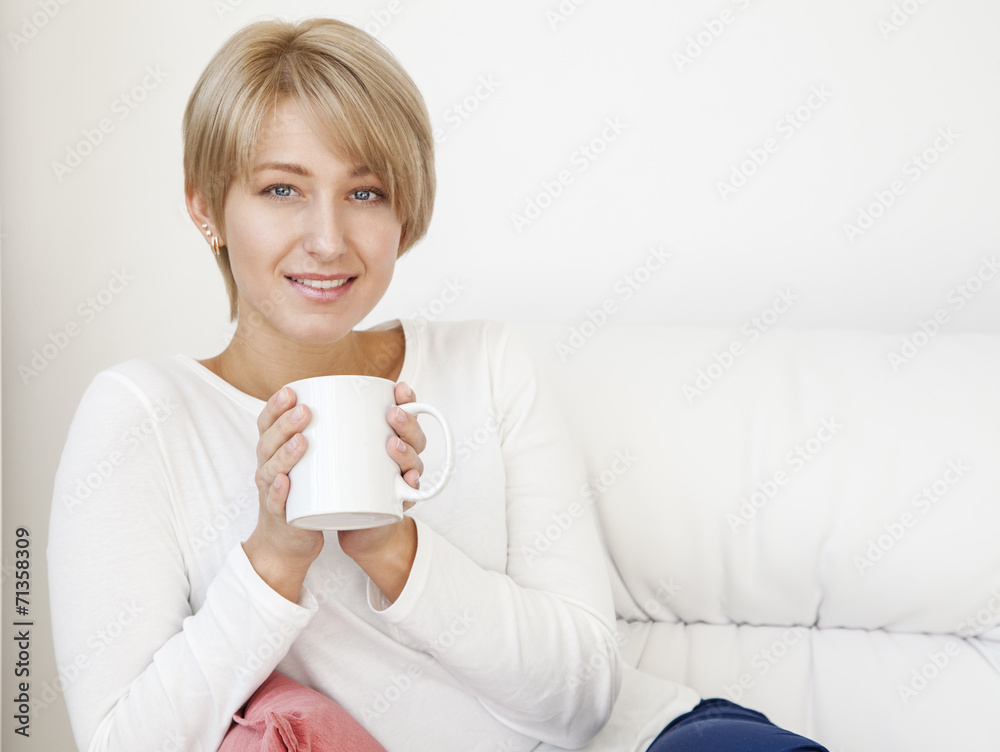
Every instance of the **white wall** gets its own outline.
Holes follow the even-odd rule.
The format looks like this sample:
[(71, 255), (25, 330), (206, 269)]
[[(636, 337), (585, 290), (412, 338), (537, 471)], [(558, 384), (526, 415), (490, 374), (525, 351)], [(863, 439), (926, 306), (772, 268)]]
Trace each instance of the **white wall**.
[[(1000, 281), (981, 281), (999, 250), (1000, 5), (990, 0), (796, 2), (792, 0), (626, 1), (514, 0), (489, 4), (443, 0), (115, 2), (111, 0), (5, 0), (0, 10), (2, 208), (4, 585), (9, 588), (13, 527), (27, 525), (33, 536), (33, 689), (39, 693), (57, 677), (50, 646), (43, 555), (52, 477), (73, 409), (95, 371), (130, 357), (184, 352), (202, 358), (222, 350), (231, 331), (223, 287), (206, 245), (182, 211), (180, 121), (186, 98), (205, 63), (225, 38), (246, 22), (264, 16), (332, 15), (376, 30), (421, 86), (440, 137), (438, 209), (428, 237), (399, 265), (394, 286), (369, 321), (409, 315), (546, 322), (579, 329), (595, 309), (607, 304), (613, 323), (749, 327), (780, 291), (796, 300), (775, 326), (858, 328), (910, 333), (942, 309), (947, 332), (1000, 330)], [(55, 690), (50, 706), (33, 717), (32, 735), (38, 749), (69, 749), (65, 711)], [(897, 195), (865, 231), (850, 238), (845, 226), (895, 183)], [(71, 172), (55, 173), (69, 150), (90, 151)], [(76, 146), (105, 119), (108, 131), (92, 149)], [(719, 187), (746, 163), (746, 184), (723, 192)], [(547, 205), (529, 223), (517, 226), (530, 201)], [(4, 706), (9, 712), (13, 673), (4, 669)], [(129, 281), (117, 294), (107, 287), (117, 273)], [(651, 247), (672, 255), (666, 263), (655, 262)], [(11, 624), (11, 598), (4, 596), (4, 621)], [(121, 99), (136, 87), (132, 109)], [(12, 640), (3, 640), (8, 667)], [(13, 740), (6, 716), (4, 741)]]

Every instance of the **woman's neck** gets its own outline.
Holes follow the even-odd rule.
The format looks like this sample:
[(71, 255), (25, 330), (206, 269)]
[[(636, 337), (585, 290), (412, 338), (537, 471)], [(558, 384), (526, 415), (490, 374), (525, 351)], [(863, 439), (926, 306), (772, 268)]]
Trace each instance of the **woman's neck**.
[(360, 375), (377, 376), (395, 381), (400, 374), (405, 353), (405, 340), (401, 327), (380, 331), (351, 331), (340, 340), (329, 345), (305, 345), (291, 342), (264, 346), (257, 340), (240, 337), (238, 331), (224, 351), (215, 357), (199, 362), (220, 377), (244, 393), (266, 401), (284, 385), (300, 379), (329, 375)]

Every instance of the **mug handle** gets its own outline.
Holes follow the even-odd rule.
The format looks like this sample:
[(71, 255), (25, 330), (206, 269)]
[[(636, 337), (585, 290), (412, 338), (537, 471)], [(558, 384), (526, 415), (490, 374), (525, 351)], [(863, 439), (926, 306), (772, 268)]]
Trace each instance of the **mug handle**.
[(397, 496), (404, 501), (423, 501), (436, 495), (444, 488), (451, 476), (454, 468), (454, 444), (451, 430), (449, 424), (438, 410), (432, 406), (424, 403), (415, 402), (398, 405), (401, 409), (412, 415), (423, 413), (429, 414), (437, 420), (442, 427), (446, 444), (446, 457), (440, 480), (435, 484), (425, 489), (414, 489), (405, 482), (400, 474), (396, 478), (396, 486)]

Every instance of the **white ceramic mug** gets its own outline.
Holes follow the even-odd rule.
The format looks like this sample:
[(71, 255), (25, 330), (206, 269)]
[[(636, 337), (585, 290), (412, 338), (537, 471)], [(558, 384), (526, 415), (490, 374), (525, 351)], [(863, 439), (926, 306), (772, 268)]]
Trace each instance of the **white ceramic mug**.
[(375, 527), (396, 522), (403, 517), (403, 501), (425, 501), (440, 492), (450, 478), (454, 465), (454, 446), (450, 427), (439, 411), (430, 405), (419, 403), (399, 405), (407, 414), (428, 413), (441, 424), (446, 444), (446, 460), (438, 483), (416, 490), (403, 481), (399, 467), (387, 453), (387, 442), (396, 433), (386, 420), (390, 410), (396, 404), (394, 396), (395, 383), (385, 378), (346, 375), (309, 378), (287, 384), (296, 394), (296, 404), (306, 404), (311, 412), (310, 422), (302, 432), (308, 444), (305, 452), (289, 473), (290, 487), (286, 505), (286, 520), (291, 526), (314, 530), (347, 530)]

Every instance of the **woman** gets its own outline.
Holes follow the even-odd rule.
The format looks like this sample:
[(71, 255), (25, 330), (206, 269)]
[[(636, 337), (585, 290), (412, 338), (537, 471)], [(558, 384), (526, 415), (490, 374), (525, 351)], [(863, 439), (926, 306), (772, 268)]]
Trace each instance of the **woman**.
[[(56, 480), (49, 547), (54, 634), (59, 663), (82, 666), (65, 695), (78, 745), (91, 750), (217, 749), (234, 715), (275, 670), (335, 700), (389, 750), (524, 750), (586, 747), (595, 750), (749, 749), (719, 741), (743, 730), (777, 739), (768, 749), (821, 749), (728, 702), (702, 702), (692, 690), (623, 667), (616, 639), (614, 613), (595, 522), (577, 495), (583, 472), (525, 349), (505, 326), (487, 321), (418, 325), (406, 319), (356, 331), (390, 284), (396, 260), (425, 234), (435, 192), (431, 128), (419, 91), (391, 55), (365, 33), (334, 20), (320, 20), (254, 23), (231, 38), (212, 60), (192, 93), (184, 119), (187, 206), (222, 269), (238, 330), (223, 353), (201, 362), (182, 356), (128, 361), (98, 375), (87, 390), (72, 425)], [(295, 529), (284, 522), (289, 471), (303, 454), (310, 413), (285, 383), (326, 374), (369, 374), (395, 380), (397, 405), (420, 398), (442, 409), (457, 435), (490, 435), (460, 460), (445, 492), (390, 526), (333, 534)], [(385, 447), (409, 485), (418, 486), (426, 440), (416, 420), (395, 407), (387, 417), (397, 436)], [(543, 551), (535, 545), (537, 533), (572, 507), (574, 523)], [(103, 461), (113, 469), (84, 499), (72, 495), (78, 480)]]

